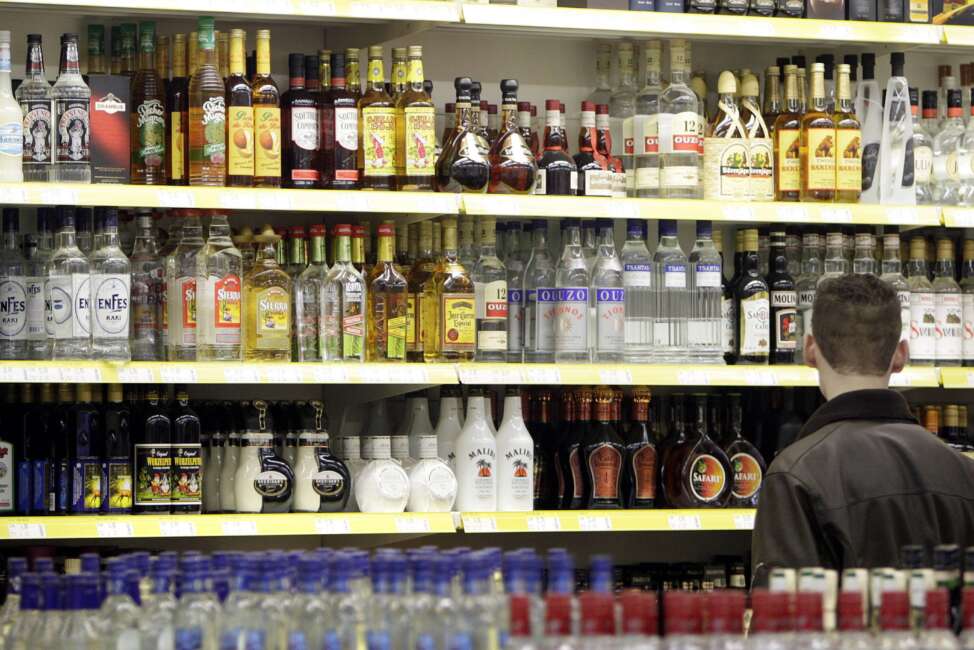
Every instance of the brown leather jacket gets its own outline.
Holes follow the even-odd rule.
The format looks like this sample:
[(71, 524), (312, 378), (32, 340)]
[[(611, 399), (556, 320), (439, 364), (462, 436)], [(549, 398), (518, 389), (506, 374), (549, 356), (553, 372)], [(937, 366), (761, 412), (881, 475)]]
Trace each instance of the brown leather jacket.
[(752, 583), (765, 584), (770, 568), (817, 566), (832, 568), (898, 566), (901, 546), (917, 543), (929, 548), (936, 544), (955, 543), (963, 547), (974, 545), (974, 461), (951, 448), (917, 424), (904, 398), (893, 390), (861, 390), (840, 395), (821, 406), (805, 424), (797, 440), (775, 458), (764, 479), (752, 540)]

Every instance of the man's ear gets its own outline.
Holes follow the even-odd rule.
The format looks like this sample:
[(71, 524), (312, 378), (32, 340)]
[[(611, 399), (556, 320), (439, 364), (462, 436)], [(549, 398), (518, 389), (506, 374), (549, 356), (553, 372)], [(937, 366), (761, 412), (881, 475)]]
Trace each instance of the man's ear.
[(804, 341), (803, 353), (806, 366), (818, 369), (818, 352), (816, 343), (813, 334), (806, 334)]
[(893, 374), (901, 372), (909, 360), (909, 346), (907, 340), (900, 340), (895, 350), (891, 360), (890, 371)]

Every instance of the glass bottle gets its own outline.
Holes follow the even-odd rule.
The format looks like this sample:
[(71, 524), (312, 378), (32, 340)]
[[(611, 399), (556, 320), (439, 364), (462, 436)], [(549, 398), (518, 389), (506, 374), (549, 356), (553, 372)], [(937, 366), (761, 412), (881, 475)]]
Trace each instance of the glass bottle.
[[(358, 135), (358, 117), (357, 98), (347, 85), (346, 70), (352, 74), (352, 64), (347, 50), (345, 54), (335, 53), (331, 55), (331, 88), (325, 93), (321, 115), (321, 135), (320, 139), (322, 168), (321, 181), (323, 187), (331, 189), (358, 189), (360, 179), (357, 165)], [(357, 74), (357, 59), (354, 70)]]
[(245, 75), (244, 44), (246, 33), (240, 29), (233, 29), (230, 34), (229, 75), (226, 80), (228, 164), (227, 169), (227, 186), (248, 187), (254, 185), (255, 159), (253, 90)]
[(155, 69), (155, 22), (146, 21), (139, 24), (140, 57), (138, 70), (133, 76), (131, 86), (131, 110), (130, 119), (131, 163), (130, 184), (163, 185), (167, 183), (165, 162), (166, 158), (166, 102), (164, 86)]
[(524, 273), (526, 263), (520, 247), (520, 243), (522, 232), (522, 223), (510, 220), (506, 225), (507, 244), (506, 248), (507, 254), (504, 260), (504, 264), (507, 270), (507, 303), (508, 307), (507, 352), (507, 362), (523, 362), (524, 340), (525, 302), (524, 291)]
[(802, 201), (830, 202), (835, 200), (836, 178), (836, 167), (835, 144), (836, 130), (834, 121), (827, 111), (824, 80), (824, 63), (812, 63), (811, 104), (803, 116), (800, 141), (800, 150), (802, 166), (802, 186), (800, 197)]
[(396, 267), (394, 259), (395, 226), (389, 222), (384, 222), (378, 226), (379, 243), (377, 261), (366, 279), (368, 306), (368, 337), (366, 351), (366, 361), (404, 361), (408, 307), (407, 300), (408, 283)]
[(26, 269), (26, 262), (19, 246), (19, 209), (7, 207), (3, 209), (2, 237), (2, 248), (0, 248), (0, 360), (23, 360), (28, 358), (28, 302)]
[(782, 230), (771, 231), (771, 271), (766, 280), (770, 291), (770, 326), (771, 336), (770, 361), (774, 364), (794, 364), (798, 343), (798, 324), (796, 287), (794, 280), (787, 270), (787, 258), (785, 253), (786, 235)]
[(104, 212), (103, 234), (101, 245), (91, 256), (91, 279), (90, 283), (92, 348), (93, 358), (117, 361), (128, 361), (131, 357), (129, 341), (131, 300), (131, 263), (119, 246), (118, 231), (118, 213), (116, 208), (106, 208)]
[(197, 258), (204, 245), (198, 211), (193, 210), (185, 210), (182, 215), (181, 233), (179, 243), (166, 260), (166, 307), (168, 311), (167, 330), (168, 360), (195, 360), (197, 352)]
[(104, 410), (103, 421), (105, 450), (104, 455), (103, 481), (106, 494), (103, 500), (102, 512), (113, 514), (131, 514), (133, 481), (132, 468), (132, 450), (134, 422), (132, 416), (131, 406), (123, 402), (123, 393), (121, 384), (110, 384), (107, 393), (107, 404)]
[[(282, 172), (282, 132), (281, 97), (278, 88), (271, 75), (270, 60), (270, 30), (256, 30), (256, 71), (251, 83), (254, 127), (254, 187), (280, 187)], [(317, 141), (317, 114), (315, 110), (310, 126), (306, 126), (304, 131), (312, 141)], [(293, 123), (285, 122), (285, 127), (294, 127)], [(317, 169), (313, 168), (315, 182), (317, 178)], [(290, 145), (291, 140), (285, 136), (284, 140)]]
[(654, 361), (666, 363), (678, 363), (685, 362), (687, 358), (687, 329), (690, 312), (690, 296), (688, 290), (689, 284), (687, 280), (688, 264), (687, 258), (681, 250), (677, 236), (677, 223), (673, 220), (659, 220), (660, 239), (653, 260), (653, 282), (655, 317), (652, 328), (654, 340)]
[(937, 342), (936, 326), (937, 322), (935, 293), (928, 274), (928, 266), (926, 260), (926, 239), (920, 235), (910, 239), (909, 259), (907, 264), (906, 275), (910, 291), (910, 363), (914, 365), (935, 365), (937, 358), (936, 352)]
[(623, 266), (616, 252), (611, 219), (599, 219), (596, 223), (598, 235), (598, 247), (591, 277), (590, 309), (594, 315), (591, 334), (592, 346), (591, 358), (595, 361), (621, 363), (625, 358), (626, 295)]
[(744, 233), (744, 251), (741, 275), (735, 290), (735, 298), (739, 320), (739, 327), (737, 364), (768, 364), (770, 349), (770, 321), (769, 286), (758, 270), (757, 238), (758, 234), (757, 229), (747, 229)]
[(624, 477), (625, 507), (630, 509), (651, 508), (655, 507), (658, 469), (656, 438), (650, 413), (650, 388), (639, 386), (633, 388), (629, 426), (624, 433), (625, 452)]
[(90, 328), (89, 288), (90, 272), (90, 262), (78, 248), (75, 237), (75, 212), (73, 207), (58, 206), (58, 228), (55, 242), (56, 248), (47, 264), (45, 292), (46, 301), (50, 303), (53, 339), (50, 357), (56, 360), (65, 359), (88, 359), (91, 353)]
[(173, 463), (171, 493), (172, 511), (175, 514), (199, 514), (202, 510), (203, 487), (201, 435), (201, 425), (199, 417), (189, 405), (189, 397), (185, 386), (176, 386), (176, 400), (171, 414), (172, 436), (172, 452)]
[(974, 331), (974, 240), (965, 239), (963, 246), (963, 263), (961, 269), (961, 277), (960, 284), (962, 295), (963, 327), (965, 334), (962, 345), (962, 362), (964, 366), (974, 366), (974, 338), (965, 333)]
[(25, 78), (15, 92), (15, 97), (19, 101), (23, 116), (23, 180), (30, 182), (47, 182), (51, 180), (52, 168), (52, 144), (53, 132), (52, 113), (52, 89), (45, 76), (44, 63), (41, 34), (27, 34), (27, 58), (25, 68)]
[(317, 93), (307, 88), (305, 82), (306, 67), (304, 54), (292, 53), (289, 57), (289, 88), (280, 100), (284, 111), (283, 120), (284, 160), (284, 186), (294, 188), (310, 188), (318, 186), (320, 177), (319, 108), (319, 98)]
[(497, 443), (493, 432), (487, 422), (487, 411), (486, 401), (482, 389), (473, 388), (467, 399), (467, 417), (455, 444), (455, 471), (458, 484), (457, 498), (455, 507), (459, 511), (488, 512), (497, 509), (497, 476), (495, 470), (497, 459)]
[(456, 224), (456, 217), (443, 217), (441, 221), (443, 233), (442, 238), (442, 250), (432, 282), (425, 285), (421, 303), (424, 341), (424, 356), (427, 361), (464, 361), (473, 359), (476, 339), (475, 284), (462, 264), (458, 261)]
[(669, 86), (660, 94), (659, 133), (664, 134), (659, 140), (660, 162), (660, 198), (701, 198), (702, 192), (700, 167), (702, 160), (698, 146), (699, 135), (697, 122), (700, 108), (698, 96), (687, 84), (690, 67), (689, 45), (685, 39), (675, 39), (670, 42), (671, 75)]
[(225, 185), (226, 167), (226, 115), (224, 82), (217, 67), (214, 22), (213, 18), (204, 16), (198, 19), (197, 45), (197, 60), (189, 82), (188, 134), (189, 185), (221, 186)]
[(875, 253), (875, 241), (873, 235), (869, 232), (867, 227), (863, 227), (861, 231), (857, 231), (855, 235), (854, 242), (853, 274), (867, 274), (877, 276), (879, 275), (879, 265)]
[(578, 173), (578, 195), (593, 196), (611, 196), (611, 178), (603, 167), (608, 165), (600, 154), (597, 158), (596, 149), (597, 137), (595, 111), (595, 105), (588, 101), (583, 101), (581, 108), (581, 122), (578, 139), (578, 151), (573, 157)]
[(243, 305), (246, 316), (242, 324), (244, 361), (289, 361), (291, 357), (291, 308), (292, 280), (276, 261), (275, 245), (280, 239), (270, 227), (265, 227), (262, 233), (254, 238), (258, 246), (257, 257), (252, 268), (243, 279)]
[(42, 206), (37, 209), (36, 231), (38, 244), (36, 248), (28, 249), (26, 273), (28, 358), (38, 360), (50, 358), (50, 344), (52, 340), (53, 331), (49, 331), (53, 324), (53, 319), (49, 323), (50, 312), (49, 303), (45, 298), (46, 266), (53, 252), (51, 229), (54, 212), (52, 208)]
[(715, 200), (748, 200), (750, 195), (748, 190), (750, 156), (746, 129), (742, 121), (743, 115), (735, 100), (739, 93), (739, 88), (733, 72), (724, 70), (718, 81), (718, 99), (717, 108), (710, 122), (705, 147), (703, 189), (704, 198)]
[(298, 407), (299, 431), (297, 461), (295, 468), (295, 486), (294, 511), (313, 512), (342, 512), (345, 508), (351, 493), (351, 476), (346, 465), (333, 454), (330, 448), (324, 406), (321, 401), (314, 400), (309, 402), (301, 402)]
[(913, 134), (912, 138), (914, 161), (914, 184), (916, 191), (916, 203), (923, 205), (933, 203), (933, 186), (932, 182), (933, 160), (933, 136), (927, 129), (921, 116), (919, 104), (920, 100), (918, 89), (914, 87), (909, 90), (911, 103), (912, 125)]
[(787, 64), (784, 68), (785, 78), (785, 110), (777, 116), (772, 127), (774, 140), (775, 182), (775, 201), (796, 201), (800, 199), (802, 170), (800, 160), (801, 108), (799, 101), (797, 85), (797, 66)]
[(537, 182), (534, 190), (534, 194), (559, 195), (574, 195), (577, 191), (577, 170), (574, 160), (566, 153), (567, 145), (564, 128), (561, 122), (560, 101), (548, 99), (546, 103), (546, 114), (544, 138), (544, 148), (538, 162)]
[(701, 220), (696, 222), (696, 241), (688, 259), (689, 265), (689, 290), (690, 306), (687, 333), (690, 360), (701, 363), (719, 363), (723, 360), (722, 337), (722, 261), (712, 238), (712, 225), (710, 221)]
[(797, 301), (798, 328), (797, 332), (796, 363), (803, 363), (803, 348), (806, 335), (812, 334), (812, 309), (819, 280), (822, 275), (822, 262), (819, 256), (821, 248), (820, 234), (816, 232), (804, 232), (802, 238), (802, 258), (800, 272), (795, 282)]
[(625, 291), (625, 320), (624, 337), (625, 361), (631, 363), (646, 362), (651, 358), (653, 345), (654, 296), (652, 289), (652, 259), (646, 245), (645, 221), (641, 219), (628, 219), (627, 224), (627, 237), (621, 252), (621, 260), (623, 267), (623, 284)]
[(855, 114), (850, 88), (850, 71), (849, 64), (838, 64), (839, 74), (836, 105), (833, 117), (836, 131), (836, 189), (835, 200), (854, 203), (859, 201), (862, 190), (862, 170), (861, 125)]
[(366, 292), (364, 279), (351, 263), (351, 245), (352, 225), (338, 223), (335, 227), (333, 235), (336, 239), (335, 263), (327, 273), (322, 289), (321, 308), (321, 357), (326, 360), (362, 361), (364, 357)]
[(772, 142), (769, 125), (762, 114), (759, 101), (760, 89), (757, 77), (751, 73), (743, 76), (741, 84), (740, 110), (742, 123), (747, 136), (748, 148), (748, 162), (749, 182), (747, 194), (751, 200), (770, 201), (774, 199), (774, 190)]
[(595, 416), (581, 443), (581, 454), (583, 459), (585, 491), (584, 504), (585, 509), (614, 509), (623, 507), (623, 492), (622, 487), (625, 446), (612, 421), (612, 390), (606, 387), (600, 387), (595, 392)]
[(626, 195), (634, 195), (634, 159), (633, 127), (636, 108), (636, 95), (638, 91), (635, 78), (634, 48), (632, 43), (622, 42), (617, 47), (619, 78), (618, 85), (613, 89), (609, 102), (609, 110), (612, 145), (611, 155), (620, 159), (626, 174)]
[(518, 126), (519, 104), (517, 100), (518, 82), (514, 79), (501, 80), (500, 87), (502, 95), (501, 130), (489, 153), (490, 169), (489, 193), (508, 193), (523, 194), (530, 193), (533, 189), (537, 173), (537, 164), (528, 142)]
[(934, 201), (942, 205), (955, 205), (961, 203), (965, 192), (961, 174), (955, 161), (967, 157), (967, 149), (965, 145), (965, 129), (962, 115), (960, 89), (948, 89), (947, 94), (947, 116), (933, 142), (933, 152), (934, 160), (946, 161), (944, 165), (935, 164), (933, 169), (934, 177)]
[(588, 335), (590, 315), (589, 295), (591, 279), (583, 254), (579, 221), (569, 222), (564, 232), (564, 242), (563, 251), (557, 267), (555, 277), (556, 297), (553, 311), (554, 321), (554, 360), (558, 362), (584, 362), (590, 360)]
[(241, 356), (242, 277), (244, 273), (242, 255), (234, 245), (230, 235), (230, 228), (226, 214), (214, 210), (210, 216), (208, 235), (205, 244), (196, 257), (197, 270), (196, 277), (200, 300), (197, 304), (199, 331), (197, 343), (197, 358), (202, 361), (239, 361)]
[(361, 118), (359, 125), (359, 149), (358, 164), (362, 179), (362, 189), (372, 189), (389, 190), (396, 189), (395, 163), (397, 154), (396, 131), (395, 127), (396, 111), (394, 102), (384, 88), (383, 52), (381, 46), (369, 46), (368, 86), (366, 91), (358, 102), (358, 107)]
[(910, 288), (901, 270), (900, 249), (900, 237), (896, 232), (883, 235), (883, 253), (880, 279), (885, 281), (896, 291), (901, 311), (901, 340), (909, 342), (910, 337), (911, 301)]
[(726, 454), (708, 435), (707, 424), (707, 396), (698, 394), (693, 399), (695, 416), (693, 424), (688, 427), (689, 435), (669, 448), (661, 468), (661, 484), (666, 502), (671, 507), (680, 508), (701, 507), (724, 507), (731, 495), (732, 481), (732, 469)]
[(728, 394), (728, 421), (731, 436), (728, 443), (723, 448), (730, 462), (733, 480), (730, 497), (727, 503), (728, 507), (756, 507), (766, 467), (764, 459), (758, 449), (744, 437), (741, 398), (739, 393)]
[[(321, 298), (328, 269), (325, 263), (324, 243), (325, 233), (324, 226), (315, 224), (310, 227), (311, 242), (310, 251), (310, 263), (290, 273), (294, 286), (294, 338), (295, 352), (294, 356), (296, 361), (321, 361), (321, 341), (320, 324), (322, 312)], [(300, 241), (299, 251), (303, 255), (303, 237)]]
[(473, 112), (471, 94), (471, 81), (469, 77), (457, 77), (454, 83), (457, 95), (455, 106), (456, 125), (448, 141), (444, 141), (441, 153), (436, 163), (435, 189), (441, 192), (487, 192), (490, 177), (490, 165), (485, 155), (480, 152), (488, 150), (486, 142), (473, 127)]
[(91, 92), (80, 73), (77, 34), (68, 33), (61, 36), (61, 52), (58, 78), (52, 89), (55, 151), (53, 180), (57, 182), (72, 182), (91, 183), (90, 142), (90, 126), (89, 107)]
[(548, 250), (547, 231), (547, 221), (540, 219), (532, 221), (532, 249), (525, 267), (524, 278), (525, 306), (525, 351), (524, 358), (527, 363), (554, 362), (555, 343), (556, 271), (555, 264)]
[(472, 274), (475, 290), (476, 332), (476, 341), (475, 357), (477, 361), (505, 362), (507, 360), (508, 300), (507, 270), (496, 254), (496, 244), (495, 217), (485, 216), (480, 218), (480, 254)]
[(186, 55), (186, 40), (184, 34), (174, 34), (173, 39), (173, 55), (172, 59), (173, 77), (170, 81), (167, 94), (167, 131), (169, 139), (167, 146), (167, 159), (169, 166), (167, 172), (168, 183), (172, 185), (186, 185), (188, 181), (188, 131), (189, 91)]
[(428, 326), (423, 317), (428, 310), (423, 307), (424, 294), (427, 290), (434, 294), (432, 287), (426, 287), (432, 280), (436, 267), (436, 261), (432, 248), (432, 221), (423, 221), (418, 224), (419, 235), (417, 256), (407, 274), (407, 281), (409, 290), (406, 353), (407, 361), (424, 361), (424, 343), (426, 339), (423, 329)]
[(936, 336), (935, 353), (938, 366), (956, 366), (961, 364), (963, 335), (962, 326), (961, 290), (955, 279), (953, 241), (948, 239), (937, 239), (937, 255), (932, 284), (934, 299), (936, 323)]
[(396, 102), (396, 133), (398, 141), (396, 147), (396, 163), (399, 189), (412, 191), (432, 189), (435, 170), (435, 109), (431, 98), (422, 87), (425, 80), (422, 58), (422, 46), (415, 46), (408, 47), (408, 63), (404, 66), (405, 82)]
[(459, 226), (458, 228), (459, 236), (458, 259), (463, 266), (468, 269), (473, 269), (477, 262), (478, 251), (475, 245), (475, 219), (473, 215), (463, 214), (459, 218)]
[(140, 410), (138, 430), (133, 452), (133, 464), (135, 479), (133, 490), (134, 499), (132, 512), (136, 514), (143, 513), (153, 513), (158, 514), (170, 512), (172, 442), (171, 421), (168, 411), (161, 405), (158, 390), (154, 387), (150, 387), (147, 392), (145, 401)]
[(634, 177), (635, 196), (643, 198), (656, 198), (660, 196), (659, 159), (659, 126), (660, 96), (662, 92), (662, 85), (660, 80), (661, 68), (662, 45), (660, 41), (653, 40), (644, 43), (645, 67), (645, 85), (635, 97), (635, 116), (633, 129), (635, 178)]

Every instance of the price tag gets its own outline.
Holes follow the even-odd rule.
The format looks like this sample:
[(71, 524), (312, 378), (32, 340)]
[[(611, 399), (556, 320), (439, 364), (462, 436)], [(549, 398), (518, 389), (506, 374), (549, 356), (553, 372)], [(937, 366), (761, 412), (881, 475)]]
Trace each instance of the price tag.
[(260, 374), (258, 369), (243, 365), (236, 365), (236, 366), (223, 369), (224, 379), (227, 383), (246, 383), (255, 384), (260, 382)]
[[(974, 387), (974, 372), (968, 372), (967, 375), (967, 386), (970, 387)], [(898, 373), (901, 374), (903, 373)]]
[(351, 530), (349, 522), (347, 518), (320, 518), (315, 520), (315, 527), (318, 534), (326, 535), (337, 534), (349, 534)]
[(608, 369), (599, 371), (600, 379), (600, 384), (615, 385), (628, 385), (632, 383), (632, 377), (630, 371), (625, 369)]
[(821, 39), (828, 40), (839, 41), (854, 40), (854, 31), (850, 26), (838, 24), (830, 22), (828, 26), (819, 27), (819, 34)]
[(804, 222), (808, 221), (806, 210), (803, 207), (791, 206), (776, 207), (777, 220), (783, 222)]
[(10, 523), (7, 527), (8, 537), (11, 539), (43, 539), (47, 537), (46, 528), (44, 524), (40, 523)]
[(101, 383), (101, 371), (99, 368), (83, 367), (74, 367), (66, 366), (61, 369), (61, 381), (65, 383)]
[(25, 368), (21, 367), (0, 367), (0, 381), (7, 383), (20, 382), (26, 381), (27, 373)]
[(26, 202), (27, 195), (25, 190), (21, 188), (11, 187), (0, 188), (0, 204), (22, 204)]
[(192, 537), (197, 535), (195, 523), (191, 521), (181, 521), (177, 519), (175, 520), (161, 520), (159, 526), (161, 535), (169, 537)]
[(312, 375), (316, 383), (345, 383), (348, 379), (348, 374), (346, 369), (339, 364), (331, 365), (317, 366), (313, 368)]
[(162, 366), (159, 371), (161, 382), (166, 384), (193, 383), (197, 383), (197, 373), (195, 368), (177, 365), (175, 366)]
[(394, 523), (396, 531), (400, 533), (424, 533), (429, 532), (431, 528), (429, 518), (421, 516), (419, 517), (396, 517)]
[(326, 0), (291, 0), (292, 13), (302, 15), (327, 16), (334, 16), (336, 12), (334, 1)]
[(754, 215), (753, 211), (749, 206), (739, 205), (730, 205), (722, 207), (723, 219), (727, 221), (754, 221)]
[(735, 514), (733, 517), (733, 522), (735, 530), (750, 530), (754, 529), (755, 515), (752, 511), (748, 513), (740, 514)]
[(166, 208), (191, 208), (195, 207), (195, 197), (193, 193), (189, 191), (171, 190), (160, 190), (157, 193), (158, 206)]
[(285, 365), (268, 368), (264, 370), (265, 381), (269, 383), (286, 384), (296, 384), (302, 382), (302, 375), (299, 368)]
[(778, 384), (777, 375), (772, 371), (747, 370), (745, 373), (745, 378), (748, 385), (753, 386), (773, 386)]
[(40, 204), (53, 205), (77, 204), (79, 201), (79, 194), (77, 190), (65, 188), (52, 188), (40, 191)]
[(534, 516), (528, 516), (526, 521), (528, 530), (532, 532), (552, 532), (561, 530), (561, 521), (559, 517), (555, 516), (546, 516), (536, 515)]
[(696, 370), (688, 371), (677, 371), (677, 382), (679, 385), (690, 386), (710, 385), (710, 379), (709, 375), (706, 371)]
[(827, 223), (852, 223), (852, 213), (850, 209), (846, 207), (829, 207), (829, 208), (820, 208), (820, 220)]
[(612, 519), (607, 516), (580, 515), (578, 519), (579, 528), (583, 531), (607, 531), (612, 530)]
[(251, 520), (231, 520), (222, 523), (222, 531), (225, 536), (249, 536), (257, 534), (257, 525), (255, 521)]
[(245, 190), (227, 190), (219, 192), (219, 202), (221, 207), (226, 209), (241, 210), (251, 210), (256, 209), (256, 202), (253, 194)]
[(541, 384), (561, 384), (561, 379), (560, 370), (552, 368), (529, 368), (523, 370), (524, 383)]
[(419, 366), (395, 366), (388, 369), (389, 383), (417, 384), (428, 382), (428, 374), (426, 368)]
[(281, 194), (279, 190), (271, 190), (266, 192), (261, 192), (258, 196), (258, 208), (262, 210), (292, 210), (292, 201), (290, 195)]
[(886, 209), (886, 217), (891, 223), (909, 225), (919, 223), (920, 219), (919, 211), (915, 208), (905, 207), (897, 207)]
[(99, 538), (125, 538), (133, 536), (133, 528), (131, 524), (126, 522), (100, 522), (96, 524), (96, 533)]
[(464, 515), (462, 519), (463, 527), (465, 532), (476, 533), (490, 533), (497, 532), (497, 526), (496, 519), (491, 516), (470, 516)]
[(459, 366), (459, 372), (461, 383), (477, 385), (484, 385), (493, 384), (497, 385), (516, 384), (520, 382), (520, 372), (515, 369), (508, 369), (494, 368), (488, 369), (466, 368), (467, 364), (463, 364)]
[(154, 376), (152, 370), (148, 368), (144, 368), (122, 367), (117, 370), (118, 381), (122, 383), (154, 383)]
[(669, 530), (698, 530), (702, 529), (702, 523), (698, 515), (671, 515), (667, 518)]
[(26, 380), (32, 382), (52, 383), (61, 381), (61, 373), (59, 368), (46, 366), (38, 368), (30, 368), (26, 369)]
[(371, 207), (368, 197), (360, 196), (360, 192), (351, 191), (346, 193), (345, 192), (335, 197), (334, 201), (336, 211), (341, 212), (371, 212)]
[(352, 2), (350, 14), (367, 18), (382, 19), (411, 18), (419, 18), (409, 6), (399, 2), (394, 2), (382, 1), (376, 2)]

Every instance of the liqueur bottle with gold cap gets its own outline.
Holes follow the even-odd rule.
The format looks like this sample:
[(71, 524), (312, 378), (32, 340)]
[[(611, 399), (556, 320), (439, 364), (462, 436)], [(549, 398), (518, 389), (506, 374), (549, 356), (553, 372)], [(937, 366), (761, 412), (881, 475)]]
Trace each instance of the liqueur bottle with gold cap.
[[(432, 100), (423, 88), (424, 76), (421, 46), (409, 46), (408, 51), (408, 61), (405, 65), (405, 83), (397, 96), (396, 109), (396, 172), (399, 190), (432, 190), (435, 167), (436, 132), (435, 127), (435, 110)], [(395, 79), (398, 87), (399, 80)]]
[(407, 274), (407, 279), (409, 288), (406, 350), (407, 360), (420, 362), (424, 361), (424, 341), (427, 339), (423, 329), (428, 326), (423, 316), (428, 310), (424, 308), (423, 300), (433, 300), (432, 310), (435, 310), (435, 297), (427, 293), (428, 288), (432, 294), (432, 283), (437, 264), (433, 250), (432, 233), (432, 221), (423, 221), (418, 224), (419, 233), (417, 258)]
[(367, 88), (358, 103), (360, 116), (359, 129), (359, 148), (358, 159), (362, 182), (362, 189), (391, 190), (396, 188), (396, 162), (397, 150), (395, 122), (396, 118), (396, 108), (394, 102), (384, 88), (384, 68), (382, 46), (370, 46), (369, 51)]
[(583, 470), (585, 486), (584, 501), (585, 507), (589, 509), (614, 509), (623, 507), (623, 466), (625, 450), (624, 443), (613, 423), (613, 391), (607, 387), (599, 387), (595, 392), (595, 402), (594, 417), (582, 441), (580, 450), (583, 460)]
[(252, 85), (252, 94), (254, 110), (254, 150), (255, 154), (254, 185), (258, 187), (279, 187), (281, 183), (282, 158), (281, 115), (281, 102), (279, 90), (271, 75), (270, 64), (270, 30), (258, 30), (256, 36), (257, 46), (256, 71)]
[(839, 76), (835, 111), (833, 117), (836, 128), (836, 201), (858, 203), (862, 190), (862, 160), (861, 127), (860, 122), (855, 113), (850, 90), (850, 66), (846, 64), (838, 64)]
[(797, 66), (785, 65), (784, 70), (785, 79), (784, 92), (785, 102), (783, 111), (775, 119), (772, 129), (774, 148), (774, 163), (775, 201), (798, 201), (800, 197), (801, 185), (800, 139), (801, 133), (801, 110), (797, 87)]
[(254, 112), (251, 86), (245, 76), (244, 42), (246, 36), (244, 30), (234, 29), (230, 35), (229, 72), (226, 82), (228, 162), (227, 175), (227, 186), (248, 187), (254, 184), (254, 159), (255, 153), (254, 130)]
[(245, 361), (289, 361), (291, 357), (291, 306), (292, 280), (277, 262), (275, 245), (280, 238), (268, 225), (260, 234), (254, 237), (257, 247), (257, 256), (252, 267), (245, 277), (243, 283), (244, 308), (246, 316), (242, 326), (244, 337), (243, 355)]
[(835, 200), (836, 176), (836, 132), (834, 120), (827, 112), (824, 79), (824, 63), (813, 63), (812, 68), (811, 103), (802, 118), (800, 152), (802, 167), (801, 201), (831, 202)]
[(378, 247), (376, 263), (372, 268), (366, 279), (368, 303), (368, 312), (367, 316), (368, 334), (366, 353), (366, 361), (404, 361), (406, 357), (406, 337), (408, 306), (407, 298), (408, 288), (407, 281), (398, 270), (394, 262), (395, 227), (392, 222), (382, 222), (378, 228)]

